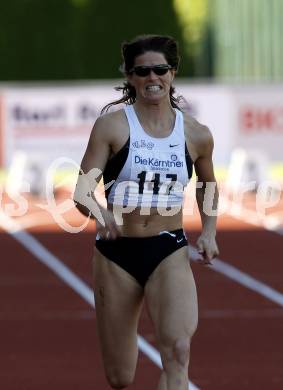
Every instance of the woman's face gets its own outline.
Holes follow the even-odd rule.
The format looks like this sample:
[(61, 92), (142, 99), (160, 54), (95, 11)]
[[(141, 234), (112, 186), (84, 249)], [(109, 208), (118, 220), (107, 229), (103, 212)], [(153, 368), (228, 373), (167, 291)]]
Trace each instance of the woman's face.
[[(164, 99), (169, 99), (169, 93), (172, 82), (175, 74), (175, 70), (170, 70), (165, 74), (160, 76), (156, 74), (151, 70), (148, 76), (143, 77), (139, 76), (134, 73), (126, 77), (131, 85), (135, 87), (137, 100), (141, 100), (154, 103), (157, 103)], [(139, 66), (151, 66), (155, 65), (168, 64), (163, 54), (159, 52), (149, 51), (135, 58), (134, 67)]]

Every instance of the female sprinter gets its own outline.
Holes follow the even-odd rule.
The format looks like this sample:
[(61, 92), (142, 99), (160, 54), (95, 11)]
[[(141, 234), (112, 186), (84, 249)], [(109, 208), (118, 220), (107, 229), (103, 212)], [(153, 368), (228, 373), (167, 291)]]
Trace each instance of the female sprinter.
[[(207, 182), (215, 182), (212, 160), (213, 140), (210, 130), (179, 109), (172, 85), (179, 63), (178, 47), (175, 40), (166, 36), (144, 35), (122, 45), (123, 69), (126, 80), (123, 89), (123, 98), (110, 104), (106, 108), (119, 103), (125, 103), (125, 107), (99, 117), (94, 125), (82, 163), (74, 198), (78, 209), (87, 216), (91, 214), (96, 221), (97, 233), (93, 264), (98, 333), (106, 375), (111, 388), (122, 389), (130, 385), (134, 379), (138, 353), (137, 340), (137, 328), (143, 300), (146, 304), (155, 330), (163, 367), (157, 390), (188, 390), (188, 370), (191, 339), (197, 327), (198, 317), (196, 288), (189, 262), (187, 240), (182, 227), (182, 209), (184, 188), (191, 177), (193, 164), (199, 182), (204, 183), (197, 190), (197, 199), (202, 221), (202, 232), (197, 242), (202, 264), (209, 264), (218, 253), (216, 241), (216, 217), (208, 215), (202, 209)], [(107, 210), (97, 203), (93, 191), (102, 174), (106, 188)], [(213, 200), (216, 207), (218, 194), (216, 189)]]

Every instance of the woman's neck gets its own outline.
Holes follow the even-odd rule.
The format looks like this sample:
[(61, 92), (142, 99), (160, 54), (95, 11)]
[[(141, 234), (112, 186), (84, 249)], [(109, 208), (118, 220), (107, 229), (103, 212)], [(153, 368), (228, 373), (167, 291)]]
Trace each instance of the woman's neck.
[(143, 128), (148, 131), (157, 135), (161, 135), (165, 132), (172, 130), (174, 126), (176, 113), (170, 103), (171, 102), (167, 102), (159, 104), (141, 104), (137, 101), (134, 105), (135, 112)]

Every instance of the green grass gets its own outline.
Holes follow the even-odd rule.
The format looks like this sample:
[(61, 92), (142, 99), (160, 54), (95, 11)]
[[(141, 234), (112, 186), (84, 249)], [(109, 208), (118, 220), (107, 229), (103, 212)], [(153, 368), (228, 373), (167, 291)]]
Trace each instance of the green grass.
[(278, 163), (271, 166), (270, 171), (270, 172), (272, 179), (277, 180), (283, 181), (283, 164)]
[(0, 185), (3, 185), (5, 183), (6, 177), (7, 175), (5, 170), (4, 169), (0, 169)]
[[(73, 186), (76, 182), (77, 176), (77, 171), (73, 170), (65, 170), (56, 172), (55, 179), (55, 186), (56, 184), (60, 185), (60, 183), (64, 185), (69, 185)], [(273, 180), (283, 182), (283, 163), (278, 163), (270, 166), (269, 171), (270, 178)], [(224, 166), (219, 166), (215, 165), (215, 173), (217, 181), (225, 181), (227, 177), (228, 168)], [(0, 186), (4, 186), (7, 176), (7, 171), (3, 169), (0, 169)]]
[[(283, 163), (276, 163), (278, 164), (273, 164), (269, 166), (269, 168), (268, 173), (271, 180), (279, 181), (283, 181)], [(220, 181), (225, 181), (227, 178), (228, 171), (228, 167), (222, 166), (215, 166), (215, 175), (217, 180)]]

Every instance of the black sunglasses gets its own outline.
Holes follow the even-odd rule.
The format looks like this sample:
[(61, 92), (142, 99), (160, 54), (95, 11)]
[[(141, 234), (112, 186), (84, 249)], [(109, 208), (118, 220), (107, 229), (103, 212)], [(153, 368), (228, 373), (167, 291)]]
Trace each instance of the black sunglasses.
[(156, 75), (160, 76), (165, 75), (168, 71), (169, 70), (174, 68), (171, 65), (167, 64), (159, 64), (161, 65), (145, 66), (136, 66), (129, 71), (130, 74), (134, 73), (138, 76), (141, 77), (145, 77), (149, 75), (152, 70)]

